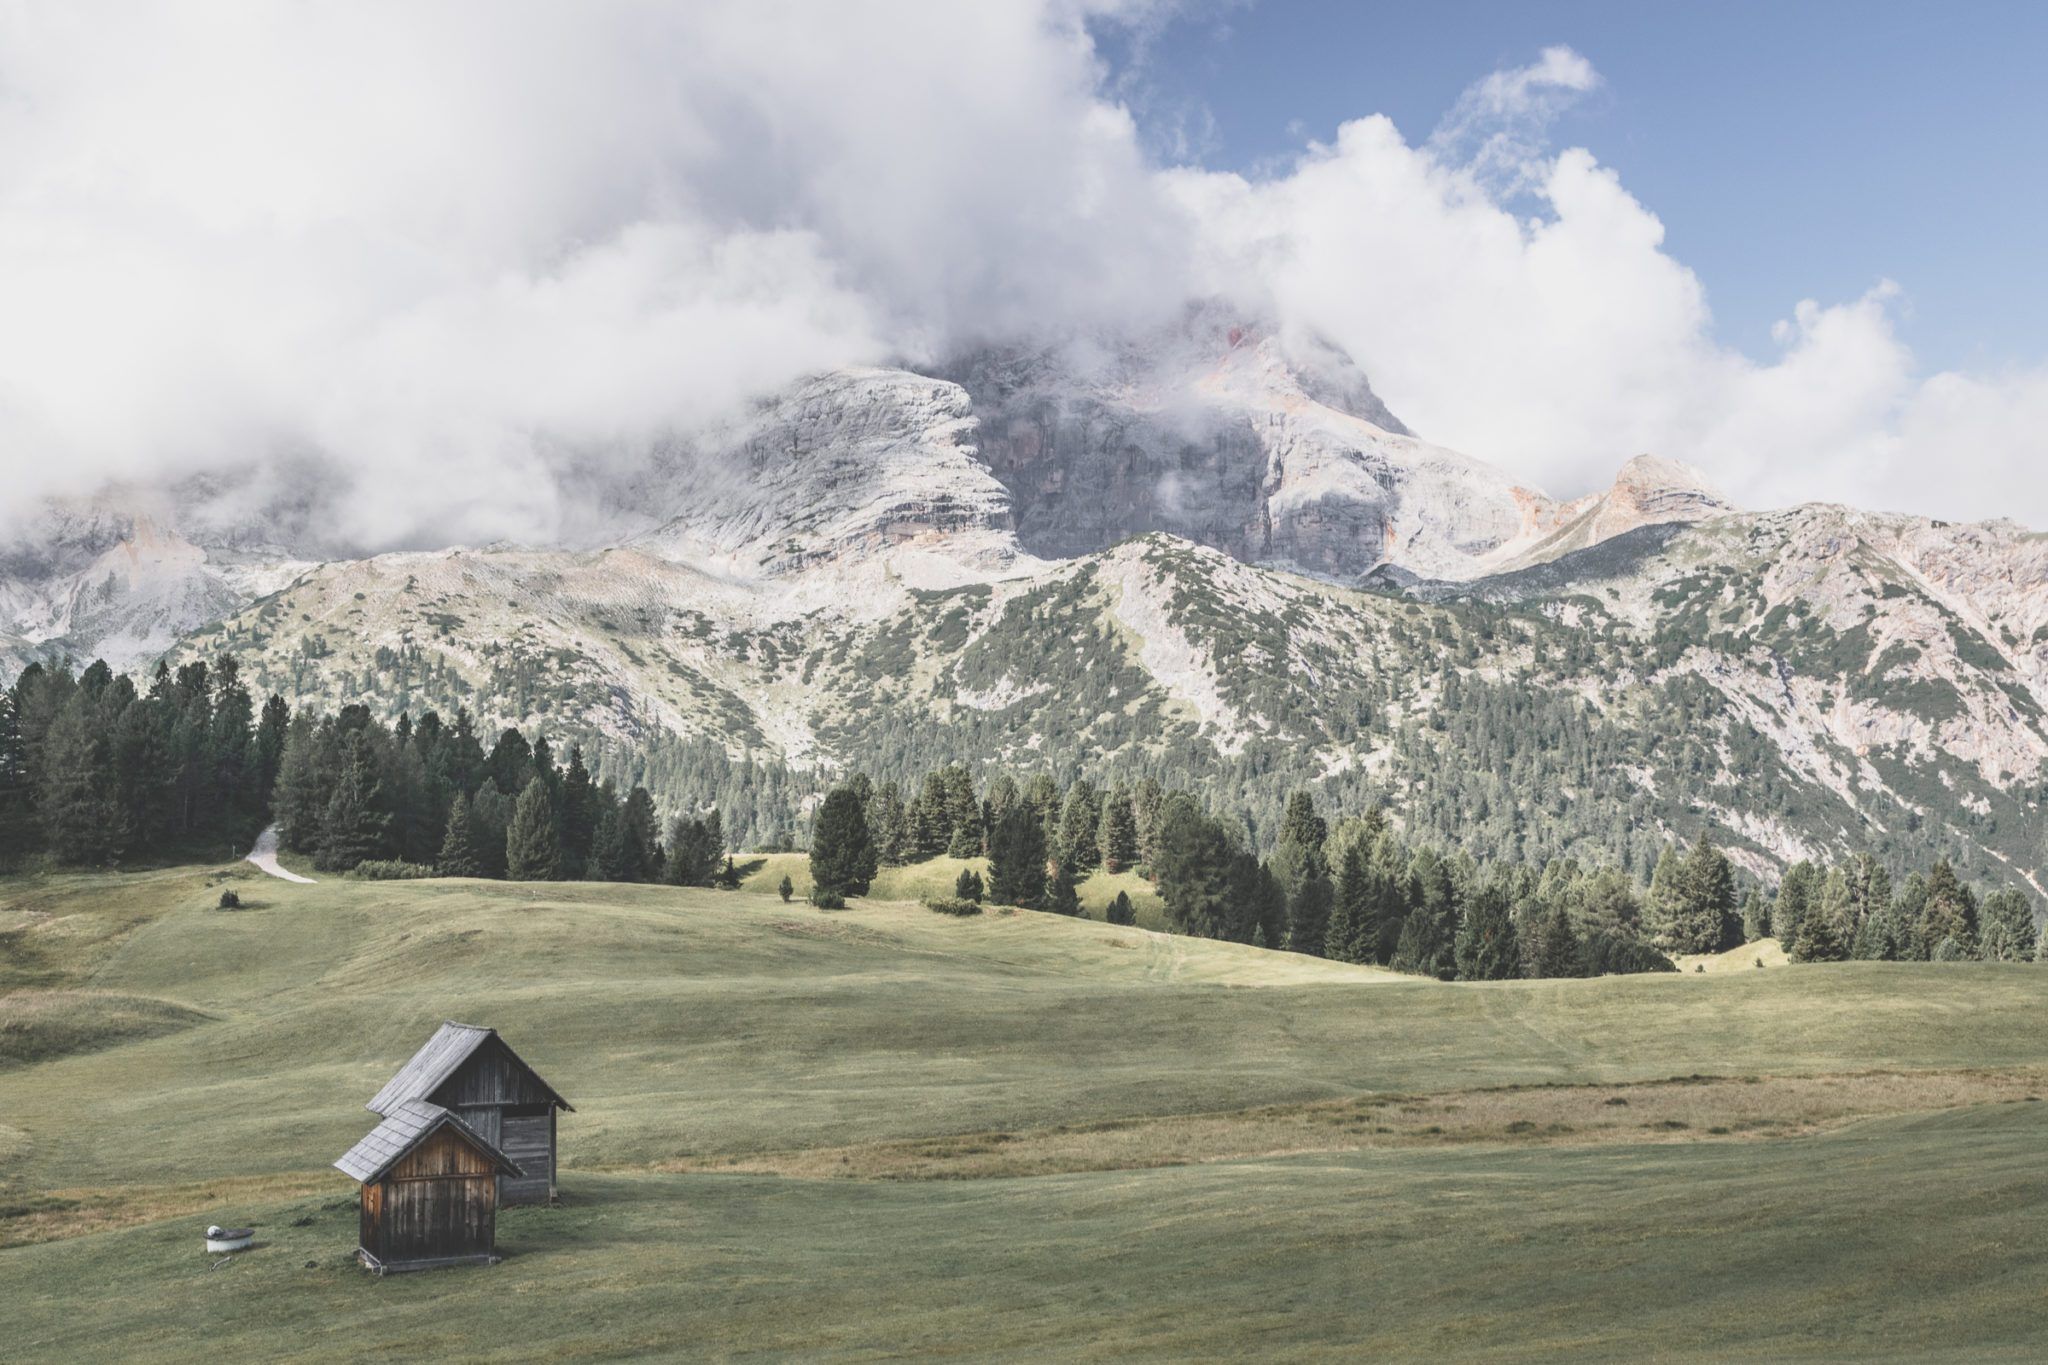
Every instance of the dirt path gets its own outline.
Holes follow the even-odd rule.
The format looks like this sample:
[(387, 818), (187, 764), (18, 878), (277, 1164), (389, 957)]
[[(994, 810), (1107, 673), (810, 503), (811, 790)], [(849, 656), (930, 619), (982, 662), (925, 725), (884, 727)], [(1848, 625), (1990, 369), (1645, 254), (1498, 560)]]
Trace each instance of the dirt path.
[(273, 824), (260, 834), (253, 849), (247, 856), (246, 860), (271, 876), (295, 883), (310, 884), (316, 880), (302, 876), (285, 869), (278, 863), (277, 856), (279, 844), (277, 828)]

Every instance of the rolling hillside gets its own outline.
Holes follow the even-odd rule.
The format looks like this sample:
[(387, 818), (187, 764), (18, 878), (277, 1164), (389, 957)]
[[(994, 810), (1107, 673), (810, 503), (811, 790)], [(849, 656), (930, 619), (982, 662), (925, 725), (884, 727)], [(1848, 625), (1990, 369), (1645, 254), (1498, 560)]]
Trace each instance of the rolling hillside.
[[(2040, 1105), (2048, 1031), (2034, 968), (1874, 964), (1584, 981), (1441, 985), (1286, 954), (1023, 912), (954, 920), (906, 903), (863, 902), (831, 915), (759, 895), (608, 886), (330, 882), (298, 887), (233, 870), (247, 910), (214, 910), (222, 875), (199, 870), (0, 882), (0, 1270), (18, 1359), (62, 1358), (90, 1336), (130, 1358), (182, 1359), (227, 1348), (327, 1356), (461, 1338), (489, 1358), (544, 1359), (589, 1349), (956, 1350), (1171, 1353), (1198, 1339), (1453, 1355), (1535, 1340), (1592, 1354), (1785, 1352), (1817, 1326), (1905, 1354), (1994, 1349), (2039, 1330)], [(377, 1284), (350, 1267), (350, 1186), (324, 1165), (360, 1133), (363, 1101), (443, 1016), (490, 1021), (567, 1094), (562, 1207), (507, 1214), (499, 1269)], [(244, 1218), (263, 1228), (260, 1250), (212, 1274), (192, 1232), (209, 1220)], [(1924, 1286), (1913, 1336), (1892, 1336), (1879, 1286), (1910, 1263)], [(1640, 1309), (1627, 1320), (1585, 1309), (1587, 1285), (1627, 1282)], [(72, 1290), (82, 1277), (124, 1286), (82, 1307)], [(1959, 1212), (1936, 1227), (1911, 1217), (1928, 1198)], [(1435, 1315), (1445, 1293), (1476, 1309)]]

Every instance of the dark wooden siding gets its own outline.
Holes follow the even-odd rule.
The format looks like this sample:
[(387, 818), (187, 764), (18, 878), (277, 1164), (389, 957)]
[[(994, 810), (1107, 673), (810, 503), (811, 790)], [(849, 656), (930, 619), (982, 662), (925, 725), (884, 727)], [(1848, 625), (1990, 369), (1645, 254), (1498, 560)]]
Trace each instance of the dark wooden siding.
[(494, 1037), (488, 1040), (433, 1092), (432, 1101), (452, 1109), (463, 1110), (473, 1107), (546, 1103), (552, 1098), (544, 1088), (535, 1083), (530, 1072), (513, 1057), (501, 1041)]
[(493, 1253), (497, 1199), (495, 1163), (450, 1129), (442, 1129), (397, 1163), (381, 1180), (364, 1187), (361, 1221), (362, 1246), (387, 1264), (455, 1257), (488, 1255)]
[(501, 1198), (506, 1204), (545, 1202), (551, 1195), (553, 1183), (553, 1116), (551, 1108), (535, 1114), (506, 1113), (502, 1122), (502, 1139), (498, 1145), (524, 1173), (520, 1178), (502, 1177), (500, 1182)]

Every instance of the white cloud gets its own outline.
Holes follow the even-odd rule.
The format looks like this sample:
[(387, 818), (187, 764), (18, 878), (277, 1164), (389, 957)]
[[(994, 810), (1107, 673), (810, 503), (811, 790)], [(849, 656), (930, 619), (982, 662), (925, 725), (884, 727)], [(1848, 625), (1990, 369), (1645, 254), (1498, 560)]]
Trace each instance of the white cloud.
[(159, 6), (103, 0), (0, 0), (0, 464), (14, 502), (111, 479), (250, 468), (261, 487), (310, 469), (335, 493), (336, 536), (375, 545), (551, 535), (565, 519), (556, 473), (609, 452), (622, 459), (807, 371), (1041, 328), (1143, 322), (1211, 291), (1323, 332), (1355, 356), (1392, 407), (1420, 431), (1566, 494), (1601, 481), (1629, 454), (1652, 449), (1700, 463), (1750, 502), (1828, 496), (1974, 516), (2005, 511), (2048, 525), (2048, 482), (2037, 475), (2048, 375), (1920, 376), (1893, 327), (1894, 289), (1833, 305), (1802, 303), (1781, 331), (1782, 356), (1762, 366), (1716, 343), (1701, 282), (1663, 250), (1663, 226), (1587, 150), (1550, 151), (1544, 132), (1600, 76), (1568, 47), (1477, 82), (1430, 138), (1412, 143), (1382, 117), (1360, 118), (1274, 175), (1250, 179), (1158, 164), (1088, 39), (1104, 15), (1156, 32), (1163, 0), (984, 0), (980, 3), (590, 0), (371, 0)]

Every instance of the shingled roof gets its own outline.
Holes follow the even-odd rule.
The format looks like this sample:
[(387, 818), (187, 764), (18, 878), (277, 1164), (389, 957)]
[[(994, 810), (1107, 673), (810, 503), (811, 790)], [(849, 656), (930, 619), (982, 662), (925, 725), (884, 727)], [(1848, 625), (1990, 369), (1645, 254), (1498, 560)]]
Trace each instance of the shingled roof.
[(492, 1029), (447, 1020), (365, 1107), (381, 1115), (388, 1115), (407, 1101), (426, 1100), (487, 1041), (496, 1037), (500, 1045), (563, 1110), (574, 1112), (572, 1107)]
[(503, 1174), (518, 1178), (524, 1171), (502, 1151), (471, 1128), (449, 1110), (426, 1101), (410, 1100), (401, 1103), (333, 1165), (360, 1183), (369, 1184), (380, 1178), (390, 1167), (443, 1126), (451, 1126), (491, 1157)]

